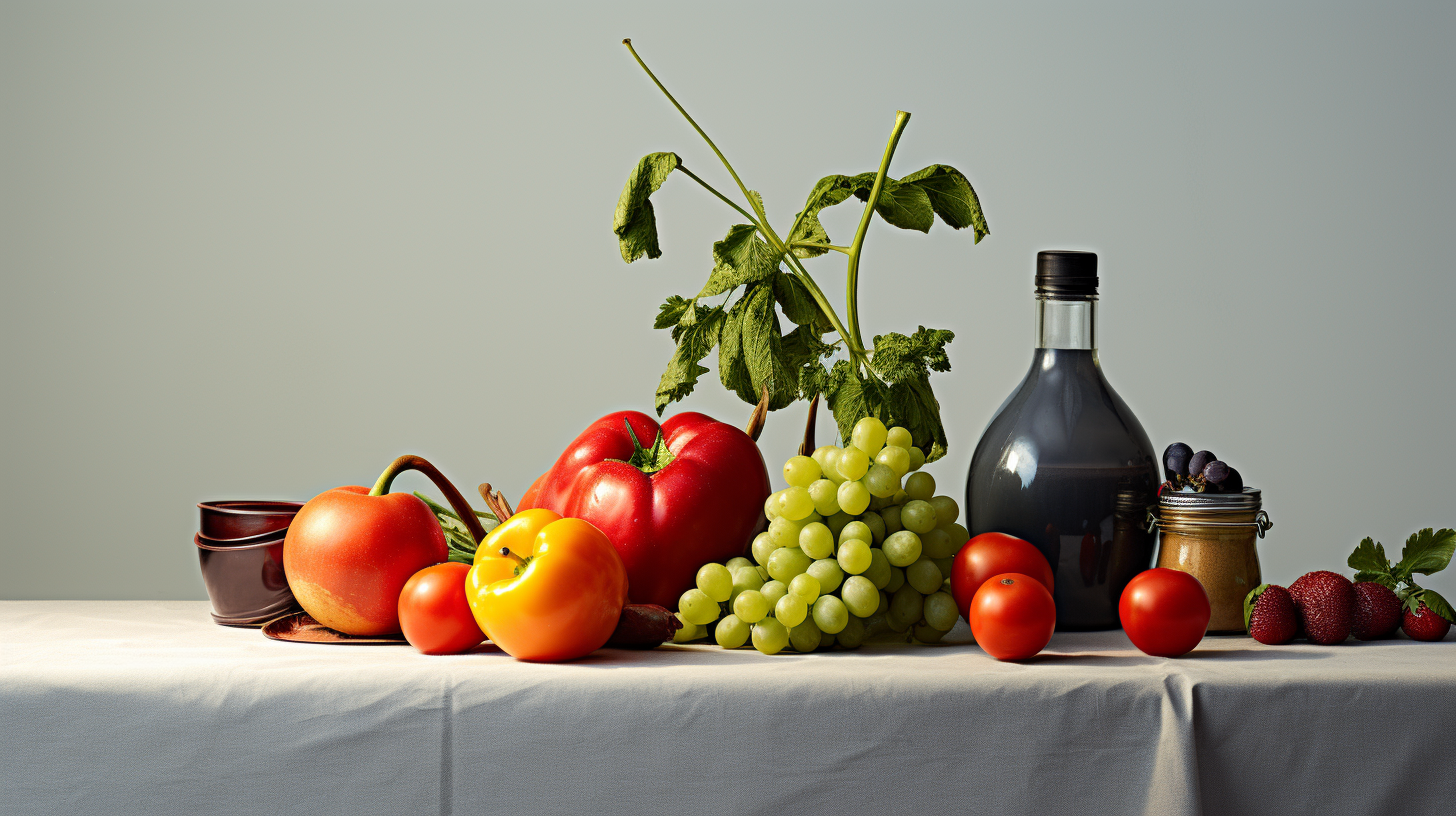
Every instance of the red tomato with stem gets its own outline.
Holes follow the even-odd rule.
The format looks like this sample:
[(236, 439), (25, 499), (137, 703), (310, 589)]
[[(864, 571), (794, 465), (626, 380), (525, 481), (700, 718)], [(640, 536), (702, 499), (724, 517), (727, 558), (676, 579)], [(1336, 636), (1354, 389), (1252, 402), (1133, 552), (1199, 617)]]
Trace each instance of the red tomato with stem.
[(989, 654), (999, 660), (1022, 660), (1036, 655), (1048, 644), (1055, 630), (1056, 610), (1052, 594), (1038, 579), (1019, 573), (1004, 573), (992, 577), (982, 584), (970, 604), (968, 619), (976, 642)]
[(1120, 598), (1119, 615), (1124, 629), (1134, 645), (1147, 654), (1162, 657), (1178, 657), (1190, 651), (1203, 639), (1211, 616), (1211, 606), (1206, 591), (1198, 580), (1188, 573), (1166, 568), (1153, 568), (1138, 574), (1127, 585)]
[(471, 565), (448, 562), (424, 568), (410, 577), (403, 587), (398, 600), (399, 622), (406, 640), (422, 653), (431, 655), (460, 653), (479, 645), (486, 637), (477, 624), (467, 599), (465, 581)]
[(955, 557), (951, 569), (952, 594), (963, 617), (969, 620), (969, 608), (977, 591), (987, 579), (1003, 573), (1017, 573), (1030, 576), (1044, 585), (1049, 593), (1054, 590), (1053, 571), (1046, 558), (1037, 547), (1029, 542), (1003, 533), (989, 532), (974, 537), (962, 547)]

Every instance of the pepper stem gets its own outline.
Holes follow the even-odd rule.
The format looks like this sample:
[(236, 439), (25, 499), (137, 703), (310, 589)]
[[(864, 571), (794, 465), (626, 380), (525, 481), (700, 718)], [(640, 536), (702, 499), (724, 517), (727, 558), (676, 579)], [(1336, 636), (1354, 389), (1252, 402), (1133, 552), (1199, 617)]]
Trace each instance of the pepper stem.
[(513, 552), (507, 547), (504, 546), (500, 548), (499, 553), (502, 557), (507, 557), (512, 559), (516, 562), (518, 567), (526, 565), (526, 560)]
[(381, 475), (368, 495), (378, 497), (387, 494), (394, 478), (404, 472), (412, 470), (424, 474), (439, 489), (466, 527), (477, 544), (485, 538), (486, 532), (469, 504), (463, 496), (443, 474), (424, 458), (414, 455), (403, 455), (394, 460)]

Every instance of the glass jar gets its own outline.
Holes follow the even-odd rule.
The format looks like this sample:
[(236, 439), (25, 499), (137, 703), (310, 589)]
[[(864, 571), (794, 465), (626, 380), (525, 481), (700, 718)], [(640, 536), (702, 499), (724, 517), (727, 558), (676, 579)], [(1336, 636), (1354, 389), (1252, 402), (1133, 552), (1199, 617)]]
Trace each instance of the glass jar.
[(1261, 490), (1245, 487), (1241, 493), (1228, 494), (1167, 491), (1160, 496), (1155, 510), (1149, 512), (1149, 531), (1159, 530), (1159, 550), (1156, 566), (1186, 572), (1197, 578), (1208, 594), (1211, 606), (1209, 633), (1242, 633), (1246, 631), (1243, 616), (1243, 602), (1250, 590), (1261, 584), (1261, 576), (1256, 544), (1273, 526), (1267, 513), (1261, 509)]

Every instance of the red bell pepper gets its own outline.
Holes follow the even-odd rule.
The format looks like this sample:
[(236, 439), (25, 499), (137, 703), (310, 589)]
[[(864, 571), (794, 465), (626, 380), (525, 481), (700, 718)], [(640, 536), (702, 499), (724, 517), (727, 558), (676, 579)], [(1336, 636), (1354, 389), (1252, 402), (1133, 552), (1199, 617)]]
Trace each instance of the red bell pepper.
[(660, 425), (643, 412), (625, 411), (606, 415), (584, 430), (522, 500), (521, 510), (536, 507), (590, 522), (606, 534), (622, 557), (627, 570), (631, 602), (675, 607), (681, 593), (693, 586), (696, 572), (706, 562), (722, 562), (745, 553), (763, 521), (762, 508), (771, 491), (767, 467), (756, 443), (742, 430), (699, 413), (680, 413)]

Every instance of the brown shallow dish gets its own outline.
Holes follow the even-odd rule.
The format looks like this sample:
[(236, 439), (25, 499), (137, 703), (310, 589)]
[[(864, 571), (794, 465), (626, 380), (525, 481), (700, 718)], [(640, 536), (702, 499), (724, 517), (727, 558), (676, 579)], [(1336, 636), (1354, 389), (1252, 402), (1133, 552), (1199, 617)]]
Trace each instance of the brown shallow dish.
[(362, 645), (405, 644), (407, 640), (401, 635), (355, 636), (342, 633), (320, 624), (307, 613), (302, 611), (269, 621), (262, 629), (264, 635), (271, 639), (291, 642)]
[(212, 501), (202, 502), (197, 505), (200, 512), (200, 533), (212, 539), (233, 539), (250, 537), (287, 528), (303, 503), (287, 501), (237, 501)]
[(203, 579), (211, 601), (213, 619), (221, 625), (240, 626), (258, 626), (274, 618), (299, 609), (287, 582), (283, 567), (283, 538), (242, 546), (215, 546), (205, 543), (199, 533), (194, 539), (198, 552)]

